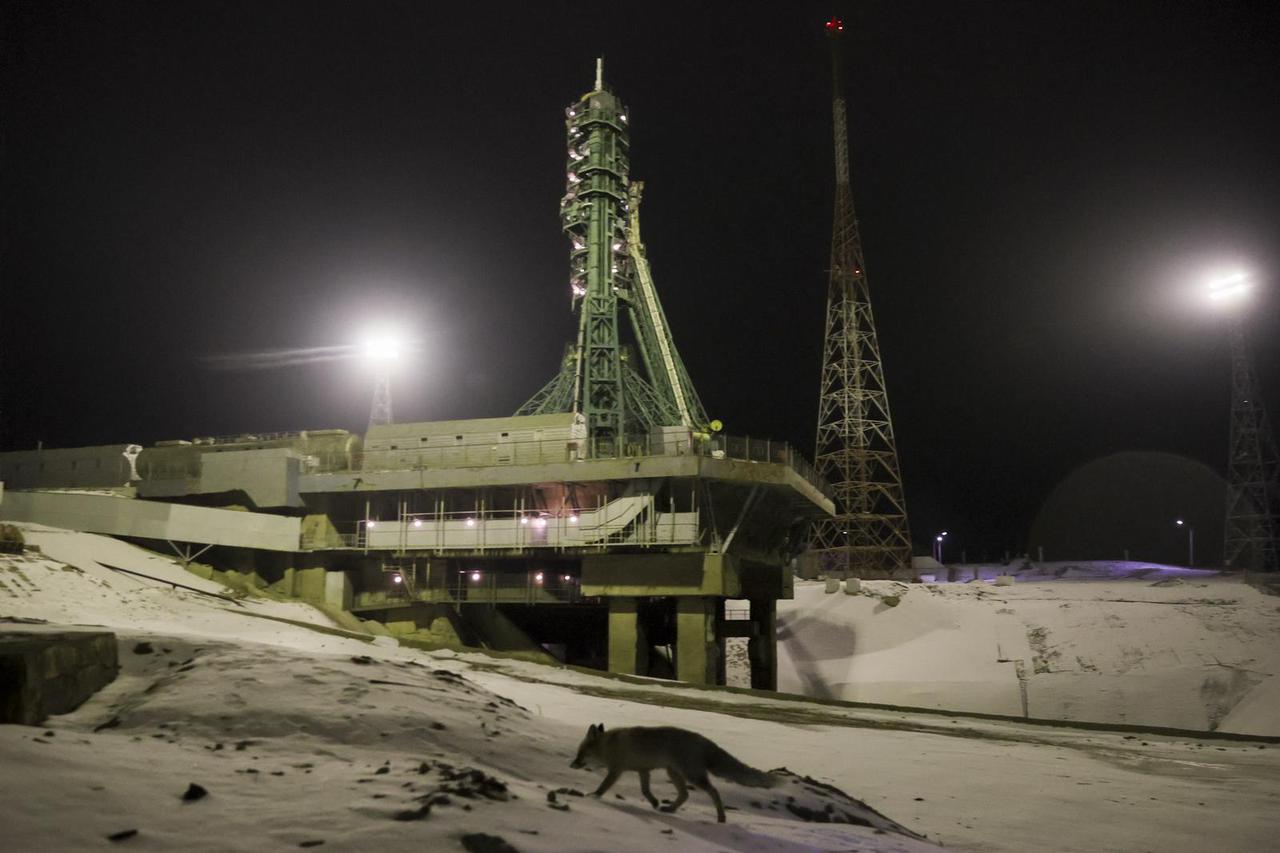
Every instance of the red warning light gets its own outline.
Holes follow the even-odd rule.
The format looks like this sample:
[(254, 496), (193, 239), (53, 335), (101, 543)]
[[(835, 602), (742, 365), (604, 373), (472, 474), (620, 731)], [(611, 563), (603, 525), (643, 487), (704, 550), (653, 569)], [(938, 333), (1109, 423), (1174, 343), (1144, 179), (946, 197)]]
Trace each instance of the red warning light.
[(837, 18), (833, 18), (825, 24), (825, 28), (829, 34), (834, 34), (843, 31), (843, 22)]

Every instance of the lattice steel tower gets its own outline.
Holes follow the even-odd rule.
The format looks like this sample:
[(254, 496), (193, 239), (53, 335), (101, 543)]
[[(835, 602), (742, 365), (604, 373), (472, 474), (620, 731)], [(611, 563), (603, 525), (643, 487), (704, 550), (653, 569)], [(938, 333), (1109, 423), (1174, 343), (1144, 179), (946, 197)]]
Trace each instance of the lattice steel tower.
[[(656, 292), (640, 234), (639, 211), (643, 184), (629, 179), (629, 120), (625, 106), (604, 84), (602, 60), (597, 62), (596, 87), (566, 109), (568, 159), (565, 195), (560, 202), (561, 225), (570, 242), (570, 304), (578, 316), (577, 338), (570, 346), (559, 373), (517, 411), (518, 415), (570, 412), (581, 413), (585, 417), (591, 456), (621, 455), (628, 440), (645, 440), (652, 429), (668, 425), (705, 429), (707, 416), (677, 351)], [(640, 362), (632, 357), (633, 348), (623, 343), (619, 319), (626, 313)]]
[(1280, 553), (1277, 540), (1278, 526), (1277, 512), (1280, 508), (1280, 459), (1249, 352), (1246, 345), (1242, 321), (1238, 316), (1230, 319), (1229, 336), (1232, 365), (1230, 429), (1224, 563), (1229, 566), (1264, 571), (1280, 571)]
[(370, 426), (391, 424), (393, 420), (391, 394), (391, 369), (389, 364), (379, 364), (376, 369), (374, 388), (369, 421)]
[(910, 570), (912, 546), (886, 387), (851, 190), (841, 52), (842, 22), (835, 18), (825, 25), (832, 48), (834, 141), (836, 190), (815, 454), (816, 469), (835, 489), (836, 515), (814, 525), (811, 547), (821, 571), (864, 577), (881, 577), (898, 570)]

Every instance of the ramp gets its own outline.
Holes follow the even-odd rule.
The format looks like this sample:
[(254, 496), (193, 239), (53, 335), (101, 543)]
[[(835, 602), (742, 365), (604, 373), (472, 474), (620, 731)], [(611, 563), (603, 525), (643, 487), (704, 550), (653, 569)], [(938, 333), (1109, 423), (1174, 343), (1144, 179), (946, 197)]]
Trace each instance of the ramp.
[(209, 508), (135, 499), (116, 495), (66, 492), (10, 491), (5, 494), (0, 515), (4, 520), (30, 522), (68, 529), (124, 537), (291, 552), (300, 551), (301, 519), (251, 512)]

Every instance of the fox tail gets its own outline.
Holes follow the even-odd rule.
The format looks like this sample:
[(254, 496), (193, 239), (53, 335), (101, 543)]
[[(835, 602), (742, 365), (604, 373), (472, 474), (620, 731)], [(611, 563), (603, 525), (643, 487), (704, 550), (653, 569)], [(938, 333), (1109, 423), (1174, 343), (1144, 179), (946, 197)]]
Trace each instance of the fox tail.
[(769, 788), (776, 786), (780, 780), (773, 776), (743, 763), (715, 744), (711, 744), (708, 754), (707, 770), (714, 775), (748, 787)]

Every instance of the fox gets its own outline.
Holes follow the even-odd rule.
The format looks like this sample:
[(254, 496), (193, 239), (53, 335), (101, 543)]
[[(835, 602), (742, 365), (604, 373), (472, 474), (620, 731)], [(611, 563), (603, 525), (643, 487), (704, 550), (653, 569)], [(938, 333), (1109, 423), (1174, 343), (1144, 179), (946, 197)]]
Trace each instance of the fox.
[[(708, 792), (715, 805), (718, 823), (726, 822), (725, 810), (720, 795), (710, 780), (708, 773), (749, 787), (768, 788), (776, 786), (780, 781), (776, 777), (742, 763), (709, 739), (695, 732), (675, 727), (625, 727), (606, 732), (602, 723), (590, 726), (570, 767), (577, 769), (588, 767), (592, 761), (607, 767), (607, 775), (591, 796), (599, 798), (611, 788), (623, 772), (633, 770), (639, 774), (641, 791), (652, 807), (664, 812), (673, 813), (687, 800), (689, 783)], [(678, 791), (676, 800), (662, 806), (649, 789), (650, 771), (663, 768)]]

